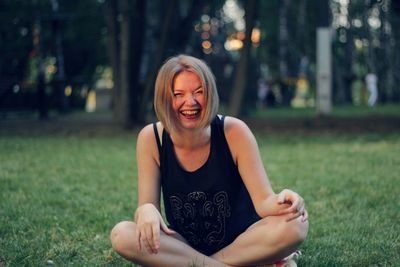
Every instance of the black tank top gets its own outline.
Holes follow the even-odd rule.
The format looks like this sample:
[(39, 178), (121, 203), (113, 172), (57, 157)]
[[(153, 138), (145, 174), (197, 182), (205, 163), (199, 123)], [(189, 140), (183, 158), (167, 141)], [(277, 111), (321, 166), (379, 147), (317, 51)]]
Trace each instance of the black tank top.
[(164, 130), (162, 134), (162, 147), (159, 139), (156, 124), (153, 124), (159, 151), (160, 159), (161, 184), (167, 221), (173, 229), (180, 233), (189, 243), (192, 247), (207, 255), (211, 255), (229, 244), (252, 224), (260, 219), (256, 213), (249, 195), (231, 155), (224, 133), (224, 116), (221, 120), (218, 116), (211, 122), (211, 137), (210, 154), (205, 164), (195, 171), (191, 172), (184, 170), (178, 162), (170, 135)]

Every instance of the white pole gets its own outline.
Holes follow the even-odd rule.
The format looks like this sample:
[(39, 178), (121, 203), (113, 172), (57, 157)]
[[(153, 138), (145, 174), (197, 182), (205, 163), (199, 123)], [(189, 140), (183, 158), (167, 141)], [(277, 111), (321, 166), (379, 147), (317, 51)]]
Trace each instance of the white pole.
[(331, 114), (332, 108), (332, 92), (332, 88), (331, 53), (331, 31), (329, 27), (321, 27), (317, 29), (317, 97), (316, 106), (318, 115), (326, 116)]

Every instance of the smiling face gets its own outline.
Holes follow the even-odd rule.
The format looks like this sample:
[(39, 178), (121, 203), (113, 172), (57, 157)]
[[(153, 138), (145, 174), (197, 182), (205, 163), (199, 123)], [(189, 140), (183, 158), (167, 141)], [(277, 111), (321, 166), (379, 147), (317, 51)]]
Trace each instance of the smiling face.
[(217, 114), (219, 103), (218, 94), (214, 76), (208, 66), (202, 60), (186, 55), (178, 55), (167, 60), (160, 69), (158, 73), (155, 85), (154, 106), (157, 117), (169, 133), (178, 132), (189, 128), (196, 129), (207, 128), (210, 124)]
[(199, 124), (204, 115), (205, 106), (205, 102), (204, 89), (201, 82), (200, 78), (195, 73), (187, 71), (183, 71), (175, 77), (172, 90), (173, 90), (173, 99), (172, 104), (173, 110), (180, 124), (183, 129), (195, 129)]

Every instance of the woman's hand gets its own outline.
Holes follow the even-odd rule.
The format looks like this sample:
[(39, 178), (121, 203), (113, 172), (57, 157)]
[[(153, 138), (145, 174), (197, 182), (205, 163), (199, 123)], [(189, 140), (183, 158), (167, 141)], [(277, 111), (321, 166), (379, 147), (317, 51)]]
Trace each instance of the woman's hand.
[(285, 205), (283, 204), (291, 205), (287, 208), (283, 209), (279, 211), (279, 214), (291, 214), (287, 220), (288, 221), (293, 220), (301, 216), (303, 217), (302, 220), (303, 222), (307, 220), (308, 218), (308, 214), (305, 208), (305, 206), (304, 199), (299, 195), (295, 192), (288, 189), (283, 189), (278, 195), (278, 204), (281, 205)]
[(176, 233), (176, 232), (168, 228), (165, 223), (160, 213), (157, 209), (153, 204), (148, 203), (144, 204), (137, 209), (135, 214), (136, 230), (136, 235), (138, 248), (140, 252), (144, 246), (150, 254), (157, 254), (160, 246), (160, 229), (170, 236)]

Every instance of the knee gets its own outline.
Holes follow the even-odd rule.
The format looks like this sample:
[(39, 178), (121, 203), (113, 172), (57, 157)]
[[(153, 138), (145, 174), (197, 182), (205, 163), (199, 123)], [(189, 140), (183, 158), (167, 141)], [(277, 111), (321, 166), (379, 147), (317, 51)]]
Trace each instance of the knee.
[(136, 244), (135, 231), (135, 227), (136, 227), (135, 223), (127, 221), (123, 221), (115, 225), (111, 232), (110, 236), (111, 242), (113, 248), (117, 253), (125, 258), (132, 259), (136, 254), (137, 248)]
[(285, 237), (283, 238), (287, 243), (288, 245), (292, 245), (297, 246), (304, 242), (307, 236), (309, 226), (308, 221), (303, 222), (301, 217), (298, 218), (293, 220), (282, 224), (282, 235)]
[[(290, 221), (287, 221), (287, 218), (291, 215), (284, 215), (280, 216), (266, 217), (267, 226), (269, 224), (271, 228), (274, 232), (274, 236), (276, 239), (275, 247), (279, 250), (285, 250), (293, 252), (301, 243), (303, 243), (307, 236), (308, 230), (308, 221), (302, 222), (302, 218), (300, 217)], [(270, 241), (267, 236), (266, 240), (267, 244), (270, 244)]]
[(122, 221), (115, 225), (112, 230), (110, 236), (111, 243), (113, 248), (116, 252), (118, 252), (123, 249), (124, 246), (126, 241), (125, 239), (126, 233), (129, 229), (131, 222), (126, 221)]

